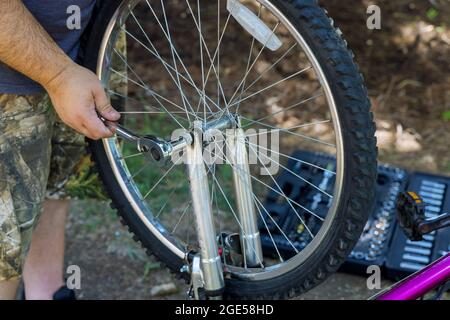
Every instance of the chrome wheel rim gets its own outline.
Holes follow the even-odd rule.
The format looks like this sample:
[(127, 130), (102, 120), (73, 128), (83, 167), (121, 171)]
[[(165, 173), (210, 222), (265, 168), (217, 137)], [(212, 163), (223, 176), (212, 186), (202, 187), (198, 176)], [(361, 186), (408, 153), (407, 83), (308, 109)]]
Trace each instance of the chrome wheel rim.
[[(254, 281), (270, 279), (291, 271), (306, 261), (317, 248), (329, 230), (335, 217), (341, 201), (345, 165), (343, 153), (343, 140), (340, 121), (333, 95), (328, 81), (322, 69), (311, 48), (285, 15), (269, 1), (256, 1), (277, 18), (290, 33), (305, 54), (322, 87), (324, 96), (329, 108), (331, 118), (335, 135), (335, 145), (337, 162), (335, 176), (335, 186), (333, 194), (333, 203), (320, 229), (306, 247), (290, 259), (274, 265), (263, 268), (244, 268), (230, 265), (226, 265), (226, 273), (231, 277)], [(115, 177), (128, 201), (140, 219), (154, 236), (158, 238), (168, 249), (181, 259), (186, 259), (189, 252), (184, 242), (173, 235), (155, 216), (150, 208), (142, 200), (142, 194), (130, 178), (131, 174), (127, 168), (127, 164), (117, 143), (117, 139), (104, 139), (103, 144)], [(145, 1), (129, 0), (122, 3), (113, 17), (104, 36), (99, 55), (97, 73), (104, 84), (108, 89), (111, 71), (109, 69), (110, 58), (113, 53), (113, 45), (118, 35), (122, 30), (120, 26), (128, 19), (135, 8), (139, 3), (150, 4)]]

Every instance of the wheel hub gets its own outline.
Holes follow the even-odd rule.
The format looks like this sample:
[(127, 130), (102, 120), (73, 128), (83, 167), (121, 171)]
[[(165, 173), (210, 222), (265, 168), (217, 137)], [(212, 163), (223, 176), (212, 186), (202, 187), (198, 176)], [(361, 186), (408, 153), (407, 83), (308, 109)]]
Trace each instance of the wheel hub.
[[(182, 150), (193, 142), (192, 137), (194, 130), (201, 130), (202, 135), (208, 135), (215, 131), (230, 129), (238, 127), (240, 122), (238, 115), (228, 113), (205, 123), (200, 126), (193, 127), (184, 133), (177, 140), (168, 141), (155, 136), (145, 135), (138, 135), (125, 128), (118, 123), (109, 121), (102, 119), (108, 127), (112, 129), (119, 136), (131, 142), (136, 143), (137, 150), (145, 154), (153, 162), (159, 165), (166, 165), (174, 154)], [(207, 142), (204, 146), (208, 144)]]

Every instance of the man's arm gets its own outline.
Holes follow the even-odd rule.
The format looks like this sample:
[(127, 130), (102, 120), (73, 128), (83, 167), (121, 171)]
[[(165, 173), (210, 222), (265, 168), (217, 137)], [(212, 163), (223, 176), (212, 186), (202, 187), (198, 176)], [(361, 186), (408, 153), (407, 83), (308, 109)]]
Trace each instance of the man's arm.
[(105, 118), (112, 121), (116, 121), (121, 117), (111, 106), (102, 86), (95, 74), (73, 62), (58, 46), (27, 9), (20, 0), (0, 0), (0, 61), (6, 64), (42, 85), (48, 93), (58, 114), (64, 122), (79, 132), (93, 139), (107, 137), (112, 135), (111, 131), (104, 125), (97, 115), (96, 110)]

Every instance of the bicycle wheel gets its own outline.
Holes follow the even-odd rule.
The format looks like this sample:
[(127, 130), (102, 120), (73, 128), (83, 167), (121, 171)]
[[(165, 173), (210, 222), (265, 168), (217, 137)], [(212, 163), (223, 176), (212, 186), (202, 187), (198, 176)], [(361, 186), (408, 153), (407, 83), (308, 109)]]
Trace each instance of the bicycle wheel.
[[(252, 264), (248, 263), (242, 249), (223, 251), (220, 257), (225, 281), (224, 298), (286, 298), (302, 293), (320, 283), (344, 261), (359, 237), (372, 206), (376, 173), (376, 148), (375, 129), (363, 80), (340, 33), (315, 1), (198, 0), (154, 1), (123, 0), (102, 2), (84, 47), (84, 64), (98, 74), (110, 95), (112, 103), (122, 114), (121, 125), (143, 135), (152, 135), (168, 141), (176, 129), (191, 130), (194, 122), (206, 124), (230, 114), (239, 118), (238, 127), (246, 130), (245, 145), (250, 158), (254, 160), (249, 163), (252, 205), (262, 231), (270, 235), (274, 250), (270, 254), (263, 249), (263, 259)], [(192, 197), (184, 166), (173, 161), (158, 167), (131, 143), (117, 137), (100, 141), (90, 141), (91, 149), (102, 179), (115, 207), (138, 241), (174, 272), (187, 279), (190, 275), (183, 266), (189, 265), (192, 253), (199, 251), (196, 222), (193, 218)], [(213, 152), (221, 162), (206, 163), (217, 244), (223, 250), (223, 238), (242, 233), (242, 220), (238, 213), (241, 196), (235, 189), (233, 178), (238, 168), (220, 148)], [(317, 191), (319, 202), (328, 208), (318, 214), (311, 203), (300, 203), (299, 196), (278, 183), (281, 173), (303, 182), (305, 187)], [(297, 148), (328, 153), (336, 157), (336, 167), (322, 168), (291, 155)], [(269, 196), (280, 206), (285, 206), (291, 217), (291, 223), (298, 225), (296, 235), (285, 234), (286, 226), (277, 224), (277, 218), (265, 205)], [(289, 168), (290, 160), (328, 175), (330, 183), (316, 185)], [(274, 240), (275, 233), (292, 246), (292, 255), (287, 256), (279, 251)], [(117, 49), (118, 41), (126, 51)], [(267, 138), (267, 142), (260, 142), (259, 137)]]

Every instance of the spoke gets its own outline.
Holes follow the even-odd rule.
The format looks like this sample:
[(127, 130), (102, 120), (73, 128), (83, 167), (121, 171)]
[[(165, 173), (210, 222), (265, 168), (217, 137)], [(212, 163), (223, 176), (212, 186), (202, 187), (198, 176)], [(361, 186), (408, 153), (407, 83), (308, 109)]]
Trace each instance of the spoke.
[(294, 77), (299, 75), (312, 68), (311, 66), (308, 67), (298, 71), (293, 74), (274, 83), (264, 88), (241, 99), (236, 102), (230, 103), (229, 108), (237, 104), (239, 104), (269, 89), (283, 82), (293, 78)]
[(201, 17), (200, 0), (197, 0), (198, 14), (199, 35), (199, 43), (200, 53), (201, 65), (202, 85), (203, 99), (204, 119), (205, 123), (206, 121), (206, 102), (205, 95), (206, 97), (205, 88), (205, 78), (203, 50), (201, 39), (202, 32), (200, 31), (202, 30)]
[[(175, 57), (174, 51), (174, 47), (169, 26), (165, 9), (165, 6), (163, 0), (160, 1), (164, 18), (168, 40), (171, 48), (171, 52), (173, 64), (176, 71), (177, 81), (183, 101), (183, 103), (185, 107), (187, 113), (187, 108), (186, 108), (184, 100), (185, 96), (182, 88), (181, 85), (178, 69), (177, 63)], [(195, 112), (190, 103), (188, 103), (190, 108), (192, 112)]]
[[(289, 238), (278, 224), (269, 213), (262, 203), (260, 201), (255, 195), (253, 195), (254, 201), (258, 210), (259, 213), (265, 225), (272, 240), (273, 242), (273, 238), (264, 219), (260, 209), (258, 208), (261, 207), (266, 213), (266, 214), (272, 221), (278, 229), (283, 236), (285, 237), (288, 242), (292, 247), (296, 253), (300, 253), (297, 249), (293, 244), (290, 238)], [(281, 259), (283, 262), (283, 260), (278, 250), (278, 246), (274, 243), (275, 249), (276, 247), (277, 252)]]
[[(286, 235), (282, 229), (280, 228), (278, 224), (273, 218), (267, 211), (263, 205), (261, 205), (261, 206), (279, 230), (284, 236), (291, 245), (296, 252), (297, 253), (299, 252), (298, 251), (291, 241)], [(258, 206), (255, 201), (260, 202), (259, 200), (253, 191), (252, 192), (252, 196), (259, 213), (260, 216), (263, 221), (270, 236), (272, 240), (273, 241), (273, 238), (264, 218)], [(283, 259), (280, 254), (276, 245), (275, 242), (273, 242), (275, 247), (279, 255), (281, 261), (283, 261)], [(227, 158), (225, 154), (221, 151), (222, 155), (227, 159), (222, 159), (231, 164), (231, 163)]]
[[(250, 177), (261, 184), (270, 189), (287, 200), (291, 207), (297, 215), (298, 216), (300, 220), (302, 220), (295, 209), (292, 207), (291, 203), (292, 203), (297, 206), (309, 213), (318, 219), (322, 221), (324, 221), (324, 219), (318, 215), (297, 202), (287, 197), (282, 190), (282, 189), (279, 185), (275, 180), (271, 174), (270, 176), (271, 178), (276, 185), (282, 193), (281, 193), (262, 181), (250, 174)], [(232, 164), (224, 153), (219, 148), (218, 150), (220, 151), (225, 158), (221, 158), (228, 163), (234, 168), (239, 171), (243, 171)], [(261, 163), (267, 171), (267, 168), (258, 156), (258, 155), (254, 149), (249, 144), (249, 148), (251, 148), (258, 158)], [(226, 145), (228, 149), (228, 145), (226, 141), (224, 141)], [(306, 224), (305, 227), (307, 228)]]
[(128, 81), (129, 81), (135, 84), (143, 89), (148, 92), (167, 113), (179, 126), (185, 129), (186, 129), (179, 121), (175, 119), (173, 115), (167, 110), (158, 98), (159, 98), (167, 102), (181, 110), (185, 110), (180, 106), (173, 102), (158, 94), (154, 91), (144, 84), (141, 84), (135, 81), (115, 70), (111, 68), (110, 69), (111, 71), (121, 76)]
[[(169, 112), (167, 111), (158, 111), (161, 110), (154, 106), (149, 106), (143, 105), (144, 109), (148, 108), (156, 110), (157, 111), (119, 111), (120, 114), (127, 115), (131, 115), (150, 114), (166, 114)], [(108, 89), (109, 93), (114, 95), (119, 96), (130, 101), (130, 100), (135, 102), (140, 106), (142, 106), (142, 101), (132, 97), (126, 96), (123, 95), (113, 91), (113, 90)], [(185, 114), (185, 112), (183, 111), (171, 111), (170, 113), (175, 117), (179, 118), (179, 120), (186, 121), (188, 120), (178, 114)]]
[[(122, 75), (127, 81), (131, 81), (133, 83), (137, 85), (145, 90), (150, 92), (152, 96), (155, 95), (159, 96), (162, 99), (177, 107), (182, 110), (184, 109), (182, 107), (167, 99), (159, 95), (148, 87), (139, 75), (135, 72), (133, 68), (131, 68), (125, 58), (115, 49), (114, 50), (114, 51), (122, 60), (126, 65), (129, 70), (133, 73), (140, 83), (140, 84), (130, 78), (123, 75), (119, 72), (110, 67), (110, 70), (117, 74)], [(160, 102), (159, 100), (154, 97), (157, 102), (166, 110)], [(185, 109), (186, 115), (188, 116), (187, 110)]]
[(145, 165), (144, 165), (136, 172), (128, 178), (127, 178), (129, 183), (130, 181), (131, 183), (131, 179), (132, 180), (147, 167), (151, 164), (152, 164), (152, 162), (147, 160)]
[(183, 218), (186, 214), (192, 203), (192, 199), (187, 205), (184, 210), (177, 223), (173, 229), (171, 233), (174, 234), (177, 228), (181, 222)]
[[(279, 132), (290, 132), (290, 130), (298, 129), (307, 127), (320, 124), (331, 123), (331, 120), (323, 120), (321, 121), (313, 122), (294, 126), (286, 128), (280, 128), (272, 129), (271, 131), (267, 131), (259, 132), (251, 134), (246, 134), (246, 138), (262, 135), (267, 135), (268, 133)], [(227, 136), (231, 136), (225, 132), (222, 133), (226, 135)], [(219, 140), (215, 142), (222, 142), (225, 140)]]
[[(166, 114), (165, 112), (161, 111), (121, 111), (120, 114), (126, 115), (130, 115), (151, 114)], [(171, 112), (174, 113), (178, 113), (176, 112)], [(183, 114), (185, 114), (184, 112)]]
[[(215, 53), (213, 57), (213, 62), (216, 56), (217, 49), (219, 49), (221, 40), (220, 23), (221, 25), (221, 2), (222, 1), (218, 0), (218, 6), (217, 4), (218, 9), (217, 16), (217, 48)], [(217, 104), (220, 111), (220, 89), (219, 85), (220, 77), (220, 49), (217, 55), (217, 72), (218, 76), (217, 83)], [(209, 68), (208, 72), (208, 76), (211, 69), (212, 68)], [(207, 81), (208, 77), (207, 79), (206, 77), (206, 83)], [(224, 261), (226, 260), (225, 258)]]
[[(277, 191), (252, 175), (249, 176), (267, 187), (280, 195), (286, 199), (291, 208), (305, 227), (306, 229), (310, 234), (313, 239), (315, 237), (314, 236), (304, 221), (292, 205), (293, 202), (295, 204), (304, 210), (308, 212), (317, 218), (322, 221), (324, 221), (324, 219), (319, 216), (311, 211), (305, 207), (299, 204), (293, 200), (289, 198), (284, 193), (281, 193)], [(282, 189), (273, 177), (274, 176), (270, 175), (271, 178), (280, 191), (282, 192)], [(240, 170), (230, 162), (230, 166), (231, 164), (235, 170), (236, 170), (243, 171), (241, 170)], [(267, 167), (261, 162), (265, 168), (267, 171)], [(227, 145), (227, 143), (225, 140), (225, 144)]]
[(178, 190), (179, 190), (180, 187), (176, 188), (174, 188), (171, 192), (167, 198), (167, 199), (163, 205), (162, 205), (157, 214), (155, 217), (155, 218), (159, 218), (159, 217), (169, 202), (170, 201), (174, 200), (173, 199), (172, 197), (174, 193)]
[[(244, 84), (248, 75), (253, 68), (256, 63), (266, 47), (268, 43), (272, 38), (275, 34), (275, 32), (281, 23), (278, 21), (274, 28), (273, 27), (272, 32), (271, 34), (263, 45), (250, 67), (244, 75), (243, 79), (242, 80), (239, 84), (232, 96), (230, 100), (230, 104), (229, 107), (233, 106), (234, 104), (235, 103), (231, 104), (231, 103), (239, 91), (240, 87)], [(238, 104), (244, 100), (240, 99), (239, 99)]]
[[(311, 186), (322, 193), (326, 195), (333, 200), (333, 196), (328, 193), (324, 190), (318, 187), (306, 179), (305, 179), (286, 167), (279, 162), (275, 161), (274, 161), (268, 156), (264, 154), (264, 157), (269, 160), (280, 166), (293, 175)], [(264, 164), (262, 160), (262, 159), (259, 158), (257, 151), (256, 152), (252, 146), (258, 147), (262, 147), (259, 145), (252, 143), (246, 138), (246, 142), (249, 144), (249, 148), (251, 148), (255, 153), (258, 158), (266, 169), (267, 169)], [(261, 148), (268, 150), (270, 150), (269, 149), (263, 147)]]
[[(253, 199), (254, 198), (259, 204), (260, 202), (261, 206), (269, 217), (288, 241), (297, 253), (298, 253), (298, 251), (295, 246), (294, 246), (290, 240), (286, 235), (283, 230), (279, 227), (278, 223), (274, 220), (272, 216), (270, 215), (254, 193), (252, 190)], [(232, 164), (223, 152), (221, 150), (222, 155), (226, 158), (224, 160), (230, 164), (233, 168), (239, 170), (236, 166)], [(250, 176), (253, 178), (253, 177), (251, 174)]]
[[(307, 127), (320, 124), (331, 123), (331, 120), (321, 120), (323, 121), (319, 121), (305, 124), (299, 125), (294, 126), (286, 128), (280, 128), (271, 130), (270, 132), (289, 131), (294, 129), (298, 129)], [(263, 134), (267, 134), (267, 132), (258, 132), (260, 133), (256, 133), (247, 135), (247, 137), (257, 136)]]
[[(124, 114), (164, 114), (167, 112), (163, 111), (159, 111), (161, 110), (157, 107), (149, 105), (145, 105), (142, 107), (147, 108), (153, 109), (156, 111), (119, 111), (119, 113)], [(108, 92), (114, 95), (116, 95), (126, 99), (129, 100), (135, 101), (139, 106), (142, 106), (142, 101), (135, 98), (129, 96), (125, 96), (116, 92), (112, 90), (108, 89)], [(188, 120), (187, 119), (179, 116), (176, 114), (185, 114), (185, 111), (171, 111), (171, 113), (177, 115), (180, 119), (184, 120)], [(214, 112), (207, 112), (207, 114), (217, 114)], [(197, 112), (197, 114), (204, 114), (201, 112)]]
[[(220, 47), (228, 25), (231, 17), (231, 13), (228, 13), (228, 15), (223, 29), (218, 41), (217, 47), (213, 55), (212, 62), (213, 63), (209, 66), (208, 71), (206, 75), (205, 84), (207, 84), (212, 70), (212, 65), (216, 60), (217, 57), (217, 62), (218, 68), (216, 73), (217, 77), (216, 78), (217, 82), (218, 98), (218, 104), (215, 106), (219, 109), (217, 110), (222, 110), (220, 107), (220, 53)], [(218, 17), (218, 31), (220, 34), (220, 0), (219, 0)]]
[(172, 164), (172, 165), (165, 173), (156, 183), (145, 195), (143, 198), (143, 200), (147, 198), (151, 193), (159, 184), (162, 180), (163, 181), (166, 177), (178, 163), (182, 158), (181, 158), (176, 162)]
[(253, 201), (254, 205), (256, 208), (261, 219), (262, 220), (265, 227), (273, 244), (276, 251), (279, 257), (280, 262), (284, 262), (284, 261), (280, 253), (276, 244), (265, 220), (257, 203), (254, 198), (254, 194), (253, 197)]
[[(305, 228), (311, 236), (313, 238), (315, 237), (303, 219), (298, 213), (296, 209), (292, 205), (291, 201), (294, 202), (283, 193), (282, 196), (287, 200), (291, 208), (305, 227)], [(318, 219), (322, 221), (325, 220), (305, 207), (300, 205), (300, 209), (301, 208), (306, 211), (318, 218)], [(280, 191), (282, 192), (282, 189), (272, 175), (270, 175), (270, 176), (272, 180)], [(261, 160), (261, 163), (267, 171), (267, 168)], [(249, 147), (255, 152), (255, 151), (250, 145)], [(257, 156), (259, 159), (258, 155)]]
[[(195, 84), (190, 73), (186, 67), (184, 63), (173, 44), (169, 39), (169, 37), (157, 16), (153, 8), (148, 1), (149, 0), (146, 0), (146, 2), (162, 31), (167, 40), (169, 40), (169, 44), (175, 55), (179, 61), (186, 73), (188, 77), (191, 81), (194, 86), (196, 87), (199, 92), (201, 92), (201, 91)], [(194, 22), (196, 22), (195, 18), (194, 17)], [(204, 92), (202, 96), (205, 96)]]
[[(180, 82), (179, 72), (178, 71), (176, 62), (172, 50), (172, 55), (177, 79), (175, 80), (172, 75), (172, 74), (163, 63), (163, 65), (171, 77), (175, 85), (178, 89), (180, 93), (183, 105), (185, 109), (186, 115), (188, 119), (189, 123), (190, 123), (189, 113), (188, 113), (187, 109), (186, 102), (190, 105), (188, 100), (185, 95)], [(136, 23), (146, 39), (155, 52), (157, 51), (149, 37), (140, 23), (132, 11), (130, 13)], [(190, 107), (193, 112), (191, 105)]]
[(294, 160), (294, 161), (302, 163), (324, 171), (334, 175), (336, 175), (336, 172), (334, 172), (325, 168), (318, 166), (306, 161), (301, 160), (291, 156), (287, 155), (283, 153), (278, 152), (274, 150), (266, 148), (256, 144), (252, 143), (249, 141), (246, 142), (256, 147), (258, 147), (263, 149), (267, 151), (273, 152), (279, 155), (286, 157), (286, 158)]
[[(162, 111), (121, 111), (120, 114), (128, 115), (139, 114), (166, 114), (166, 112)], [(177, 111), (173, 111), (172, 114), (185, 114), (185, 112)], [(203, 112), (197, 112), (197, 114), (203, 114)], [(179, 117), (182, 118), (180, 119), (187, 120), (186, 118)], [(206, 114), (210, 114), (212, 113), (208, 113)]]
[[(253, 136), (258, 135), (263, 133), (257, 133), (255, 134), (246, 135), (246, 141), (247, 143), (264, 150), (272, 152), (287, 158), (304, 164), (322, 170), (331, 174), (336, 175), (336, 172), (327, 169), (314, 164), (294, 157), (288, 155), (262, 146), (254, 143), (251, 143), (247, 138)], [(225, 141), (224, 138), (223, 140), (218, 140), (214, 142), (219, 143)], [(225, 132), (223, 133), (227, 136), (230, 136)], [(327, 121), (322, 121), (324, 122), (328, 122), (329, 120)]]
[(126, 156), (122, 156), (118, 158), (121, 160), (123, 160), (135, 157), (142, 155), (144, 154), (141, 152), (133, 154)]
[(279, 58), (270, 66), (263, 70), (260, 74), (250, 85), (246, 87), (242, 93), (248, 92), (247, 91), (247, 90), (254, 86), (263, 76), (266, 73), (274, 68), (280, 62), (296, 47), (298, 43), (296, 43), (291, 46), (291, 47), (287, 49), (285, 53)]
[[(231, 210), (242, 231), (244, 234), (244, 236), (248, 236), (247, 235), (243, 229), (243, 227), (240, 222), (228, 199), (225, 194), (220, 184), (215, 176), (213, 174), (213, 178), (222, 194), (228, 206)], [(261, 260), (258, 258), (259, 261), (262, 267), (263, 269), (264, 267), (264, 266)], [(225, 154), (219, 149), (223, 156), (228, 160)], [(246, 263), (245, 256), (244, 254), (244, 262), (246, 268)], [(256, 252), (256, 250), (253, 246), (252, 248), (255, 254)]]
[(241, 128), (245, 128), (253, 124), (253, 123), (262, 121), (281, 113), (283, 113), (303, 104), (315, 99), (321, 96), (323, 96), (323, 93), (321, 92), (311, 97), (294, 104), (275, 112), (263, 117), (256, 120), (253, 120), (249, 123), (248, 123), (244, 126)]
[[(212, 181), (210, 195), (211, 193), (211, 205), (215, 204), (216, 209), (217, 213), (219, 228), (219, 233), (221, 236), (221, 241), (223, 245), (222, 228), (222, 221), (220, 211), (218, 204), (216, 193), (216, 190), (214, 181)], [(212, 164), (212, 170), (210, 171), (212, 176), (216, 177), (216, 164)], [(222, 256), (224, 265), (227, 265), (225, 257), (226, 256)], [(212, 214), (214, 210), (212, 208)]]
[(245, 116), (240, 115), (241, 118), (251, 121), (255, 121), (254, 122), (269, 128), (277, 130), (282, 133), (288, 133), (296, 136), (301, 137), (305, 139), (314, 141), (328, 146), (336, 148), (336, 145), (318, 139), (305, 135), (295, 132), (288, 131), (287, 129), (283, 129), (261, 122), (249, 118), (243, 117)]
[[(250, 175), (251, 178), (260, 183), (266, 187), (270, 189), (279, 195), (280, 195), (285, 198), (288, 202), (290, 204), (292, 203), (319, 219), (319, 220), (324, 221), (324, 219), (318, 215), (308, 209), (297, 202), (289, 198), (283, 193), (281, 193), (262, 181), (252, 175)], [(270, 176), (271, 178), (280, 190), (282, 191), (282, 189), (271, 175)], [(236, 170), (238, 170), (243, 171), (238, 168), (234, 166), (230, 163)], [(301, 219), (298, 214), (296, 210), (293, 209), (299, 218)], [(268, 169), (265, 166), (266, 170)]]
[(213, 71), (215, 75), (218, 80), (220, 91), (224, 100), (225, 104), (226, 107), (228, 104), (225, 93), (224, 92), (223, 87), (218, 76), (214, 61), (211, 56), (210, 52), (203, 36), (203, 35), (195, 18), (195, 14), (193, 12), (192, 8), (189, 3), (189, 0), (185, 0), (188, 7), (195, 25), (199, 33), (201, 41), (203, 44), (206, 53), (208, 57), (210, 62), (210, 66), (212, 66)]
[[(128, 100), (130, 99), (134, 101), (138, 102), (139, 105), (145, 109), (153, 109), (153, 111), (118, 111), (119, 113), (124, 114), (146, 113), (164, 114), (167, 112), (161, 111), (160, 110), (162, 109), (156, 108), (158, 107), (147, 105), (149, 106), (145, 105), (142, 106), (142, 101), (140, 101), (136, 99), (131, 97), (127, 97), (116, 93), (111, 90), (108, 90), (108, 92), (114, 95), (122, 96)], [(180, 112), (172, 112), (175, 113), (182, 113)], [(185, 118), (182, 119), (186, 120)]]
[[(250, 66), (251, 58), (252, 55), (255, 42), (255, 38), (253, 37), (252, 36), (252, 41), (248, 55), (246, 68), (244, 74), (243, 82), (241, 87), (241, 91), (239, 95), (239, 100), (241, 99), (244, 92), (245, 84), (247, 76), (250, 70)], [(262, 8), (262, 4), (260, 2), (259, 7), (258, 14), (258, 18), (260, 18)], [(236, 109), (236, 114), (238, 111), (240, 106), (239, 103)], [(233, 99), (233, 96), (230, 100), (230, 103)], [(272, 36), (268, 38), (270, 39)]]
[[(300, 176), (293, 171), (289, 169), (280, 163), (276, 161), (274, 161), (276, 164), (280, 166), (287, 171), (293, 175), (297, 178), (303, 181), (314, 188), (320, 192), (324, 194), (330, 198), (333, 199), (333, 198), (334, 197), (324, 190), (318, 187), (306, 179)], [(265, 158), (269, 160), (271, 160), (269, 156), (265, 155), (264, 156)], [(250, 147), (256, 152), (250, 145), (254, 145), (250, 143), (249, 147)], [(260, 158), (262, 164), (263, 163), (261, 159)], [(258, 155), (257, 156), (259, 159)]]
[[(157, 52), (156, 47), (154, 52), (151, 48), (149, 48), (141, 41), (134, 36), (134, 35), (124, 28), (122, 28), (123, 31), (132, 38), (145, 49), (152, 54), (155, 58), (161, 62), (163, 66), (164, 66), (171, 77), (173, 81), (176, 81), (171, 72), (166, 69), (168, 69), (172, 70), (173, 72), (177, 72), (174, 68), (163, 59)], [(200, 89), (196, 86), (194, 82), (186, 68), (187, 67), (183, 67), (184, 69), (187, 73), (187, 75), (190, 79), (186, 78), (182, 73), (178, 73), (178, 76), (185, 81), (193, 88), (196, 90), (200, 97), (204, 96)], [(212, 99), (207, 96), (206, 97), (209, 101), (215, 105), (215, 103)], [(210, 109), (209, 106), (208, 104), (208, 109)], [(154, 47), (153, 43), (151, 45)]]
[[(247, 235), (243, 229), (243, 227), (238, 218), (228, 199), (216, 177), (213, 176), (213, 178), (217, 185), (228, 206), (232, 212), (236, 220), (245, 236), (247, 236)], [(264, 266), (261, 260), (258, 258), (260, 264), (263, 269), (264, 267)], [(245, 254), (244, 256), (244, 263), (246, 267), (246, 265)], [(253, 246), (252, 248), (255, 254), (256, 252), (256, 250)]]

